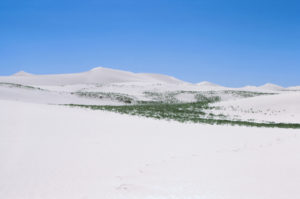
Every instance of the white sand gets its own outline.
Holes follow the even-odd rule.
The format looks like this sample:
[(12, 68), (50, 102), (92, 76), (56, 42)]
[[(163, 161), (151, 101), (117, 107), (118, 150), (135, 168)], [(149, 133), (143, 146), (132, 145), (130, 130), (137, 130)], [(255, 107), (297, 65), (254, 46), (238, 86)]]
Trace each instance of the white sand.
[(135, 117), (100, 111), (93, 111), (84, 109), (0, 100), (0, 198), (11, 199), (123, 199), (134, 198), (181, 199), (189, 198), (206, 199), (276, 199), (298, 198), (300, 194), (299, 186), (300, 182), (300, 130), (295, 130), (218, 126), (195, 124), (185, 124)]

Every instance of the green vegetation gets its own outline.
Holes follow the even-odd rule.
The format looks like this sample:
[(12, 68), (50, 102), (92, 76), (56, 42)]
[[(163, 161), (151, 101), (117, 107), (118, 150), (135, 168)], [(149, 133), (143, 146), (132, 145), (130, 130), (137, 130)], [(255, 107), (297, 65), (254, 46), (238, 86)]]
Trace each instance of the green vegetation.
[[(273, 95), (276, 93), (266, 93), (243, 91), (223, 90), (225, 91), (181, 91), (159, 92), (150, 92), (148, 91), (143, 93), (146, 99), (150, 100), (139, 100), (132, 96), (124, 94), (118, 93), (94, 92), (76, 92), (71, 94), (91, 98), (106, 99), (120, 102), (126, 104), (121, 106), (112, 106), (104, 105), (100, 106), (96, 105), (88, 105), (70, 104), (67, 106), (87, 108), (95, 110), (103, 110), (115, 112), (123, 114), (135, 115), (159, 119), (172, 120), (183, 122), (190, 122), (197, 123), (233, 125), (259, 127), (282, 128), (300, 128), (300, 124), (288, 123), (260, 123), (252, 121), (228, 120), (224, 114), (216, 115), (212, 113), (207, 113), (208, 110), (221, 108), (217, 107), (211, 106), (212, 103), (220, 101), (222, 96), (223, 97), (246, 98), (264, 95)], [(189, 94), (193, 95), (195, 102), (189, 103), (181, 102), (177, 97), (181, 94)]]
[(300, 128), (300, 124), (286, 123), (259, 123), (250, 121), (246, 121), (228, 120), (225, 115), (215, 115), (211, 113), (207, 114), (205, 110), (214, 108), (208, 105), (221, 99), (218, 97), (208, 97), (202, 96), (202, 101), (191, 103), (180, 103), (176, 104), (168, 103), (161, 103), (156, 101), (148, 102), (139, 102), (139, 104), (132, 105), (116, 106), (107, 106), (87, 105), (69, 104), (68, 106), (74, 107), (78, 107), (87, 108), (94, 110), (103, 110), (115, 112), (123, 114), (135, 115), (153, 118), (160, 119), (173, 120), (181, 122), (187, 122), (200, 123), (224, 125), (234, 125), (256, 127), (283, 128)]
[(75, 93), (71, 93), (71, 94), (83, 97), (94, 98), (100, 99), (104, 99), (121, 102), (127, 104), (131, 104), (135, 102), (136, 101), (134, 97), (124, 94), (118, 93), (100, 92), (73, 92)]
[[(179, 103), (179, 101), (176, 97), (177, 94), (179, 94), (179, 91), (175, 92), (151, 92), (147, 91), (143, 93), (145, 97), (151, 100), (152, 101), (163, 103)], [(143, 103), (142, 101), (141, 103)]]
[(12, 87), (17, 88), (31, 89), (38, 90), (45, 90), (37, 87), (36, 87), (24, 85), (13, 83), (0, 82), (0, 86), (7, 86), (11, 88), (14, 88)]
[(218, 98), (220, 101), (221, 97), (220, 96), (224, 97), (241, 98), (252, 97), (262, 95), (268, 95), (271, 93), (263, 93), (243, 91), (236, 91), (226, 90), (224, 91), (179, 91), (157, 92), (149, 91), (143, 92), (144, 98), (147, 100), (140, 100), (133, 96), (122, 93), (108, 92), (82, 92), (84, 91), (70, 93), (76, 95), (82, 97), (98, 99), (104, 99), (108, 100), (115, 101), (125, 104), (133, 104), (138, 105), (151, 104), (155, 103), (158, 104), (181, 104), (186, 102), (181, 101), (179, 95), (183, 94), (187, 94), (191, 95), (191, 100), (195, 102), (200, 102), (204, 101), (208, 98)]
[(258, 96), (265, 95), (273, 95), (276, 93), (266, 93), (258, 92), (242, 91), (226, 90), (223, 90), (219, 91), (180, 91), (160, 92), (144, 92), (145, 97), (150, 99), (151, 101), (155, 101), (163, 103), (175, 103), (173, 104), (183, 103), (176, 97), (181, 94), (189, 94), (194, 95), (194, 98), (195, 102), (199, 102), (205, 100), (205, 98), (210, 97), (217, 97), (221, 98), (220, 96), (224, 97), (241, 98), (245, 98)]
[(231, 95), (233, 96), (246, 98), (259, 96), (264, 95), (274, 95), (277, 93), (266, 93), (260, 92), (240, 91), (227, 90), (223, 91), (220, 92), (223, 92), (225, 94)]
[[(183, 94), (188, 94), (193, 95), (195, 103), (196, 102), (207, 102), (208, 98), (213, 99), (213, 101), (219, 101), (220, 99), (221, 98), (217, 95), (208, 95), (204, 92), (190, 91), (174, 91), (170, 92), (144, 92), (145, 97), (151, 100), (147, 103), (151, 103), (156, 102), (166, 104), (164, 103), (171, 104), (180, 104), (185, 103), (178, 99), (178, 95)], [(138, 101), (138, 103), (143, 104), (148, 102), (146, 101)]]

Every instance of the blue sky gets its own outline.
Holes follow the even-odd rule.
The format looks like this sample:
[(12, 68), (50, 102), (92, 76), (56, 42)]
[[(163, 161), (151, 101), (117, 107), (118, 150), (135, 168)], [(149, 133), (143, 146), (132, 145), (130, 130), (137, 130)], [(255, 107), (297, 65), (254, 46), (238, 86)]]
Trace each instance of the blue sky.
[(98, 66), (108, 67), (136, 72), (147, 72), (168, 74), (190, 82), (210, 81), (227, 86), (259, 85), (270, 82), (285, 86), (300, 85), (300, 1), (293, 0), (175, 0), (52, 0), (0, 0), (0, 75), (9, 75), (20, 70), (38, 74), (82, 72)]

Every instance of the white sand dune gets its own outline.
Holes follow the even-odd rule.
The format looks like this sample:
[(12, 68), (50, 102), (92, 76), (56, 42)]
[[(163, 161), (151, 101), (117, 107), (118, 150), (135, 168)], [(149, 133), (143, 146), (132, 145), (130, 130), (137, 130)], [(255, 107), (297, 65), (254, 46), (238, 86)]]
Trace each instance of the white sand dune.
[(206, 81), (204, 81), (196, 84), (199, 88), (201, 90), (227, 90), (232, 88), (230, 88), (224, 87), (217, 84)]
[(276, 91), (281, 91), (285, 90), (285, 88), (277, 85), (275, 84), (267, 83), (263, 85), (259, 87), (259, 88), (267, 90)]
[(237, 88), (236, 90), (240, 90), (256, 92), (275, 93), (274, 92), (276, 93), (286, 91), (290, 90), (289, 89), (275, 84), (267, 83), (261, 86), (251, 86), (249, 85), (241, 88)]
[(292, 87), (288, 87), (288, 90), (293, 90), (300, 91), (300, 86), (294, 86)]
[(23, 84), (30, 85), (63, 85), (86, 84), (107, 84), (111, 83), (134, 82), (148, 82), (173, 83), (181, 83), (183, 82), (173, 77), (165, 76), (167, 75), (143, 74), (135, 73), (124, 71), (112, 69), (102, 67), (98, 67), (89, 71), (80, 73), (70, 74), (46, 75), (30, 75), (22, 71), (14, 75), (6, 77), (0, 77), (0, 82), (6, 82)]
[(222, 86), (206, 81), (204, 81), (196, 84), (199, 86), (203, 86), (214, 87), (220, 87)]
[(33, 76), (33, 74), (28, 73), (24, 71), (20, 71), (16, 73), (11, 76)]

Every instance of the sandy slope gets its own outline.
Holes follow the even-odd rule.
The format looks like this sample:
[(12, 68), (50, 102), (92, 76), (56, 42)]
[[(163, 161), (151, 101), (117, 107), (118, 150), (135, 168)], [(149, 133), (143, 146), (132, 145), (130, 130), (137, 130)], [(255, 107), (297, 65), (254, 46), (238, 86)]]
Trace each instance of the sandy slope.
[(300, 194), (300, 158), (299, 154), (300, 144), (299, 130), (214, 126), (195, 124), (184, 124), (134, 117), (99, 111), (94, 111), (49, 105), (41, 105), (0, 100), (0, 198), (11, 199), (80, 199), (84, 198), (93, 199), (149, 198), (162, 199), (181, 199), (186, 198), (209, 199), (277, 199), (298, 198)]
[(213, 110), (212, 112), (216, 114), (222, 114), (226, 115), (228, 119), (232, 119), (236, 118), (244, 120), (249, 120), (275, 122), (300, 123), (300, 92), (289, 92), (275, 95), (261, 96), (250, 98), (242, 99), (231, 101), (225, 101), (214, 104), (214, 106), (218, 106), (222, 108), (221, 110)]

